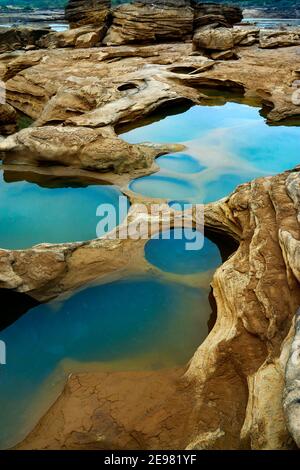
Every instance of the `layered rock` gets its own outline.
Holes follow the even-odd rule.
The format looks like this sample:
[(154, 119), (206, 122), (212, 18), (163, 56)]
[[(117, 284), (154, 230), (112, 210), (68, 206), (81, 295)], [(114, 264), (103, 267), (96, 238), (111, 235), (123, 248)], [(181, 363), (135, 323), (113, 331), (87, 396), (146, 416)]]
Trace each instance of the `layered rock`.
[(37, 42), (37, 46), (41, 48), (61, 48), (68, 47), (87, 48), (94, 47), (100, 44), (105, 34), (107, 29), (105, 25), (97, 28), (94, 26), (89, 25), (60, 32), (52, 32), (43, 37)]
[(300, 29), (295, 30), (280, 31), (268, 30), (260, 30), (259, 43), (261, 48), (271, 48), (286, 47), (291, 46), (300, 45)]
[(65, 16), (66, 20), (70, 23), (70, 28), (76, 28), (85, 25), (92, 24), (96, 26), (101, 27), (105, 23), (110, 11), (111, 4), (110, 0), (69, 0), (65, 9)]
[(12, 28), (0, 28), (0, 53), (11, 51), (24, 48), (33, 45), (43, 36), (48, 35), (50, 28), (46, 27), (42, 28), (14, 27)]
[(0, 104), (0, 134), (5, 135), (13, 134), (13, 133), (17, 131), (17, 114), (15, 110), (8, 104)]
[(133, 3), (121, 5), (114, 9), (112, 13), (113, 17), (112, 24), (103, 42), (108, 45), (116, 45), (132, 43), (152, 43), (156, 41), (163, 42), (178, 40), (184, 40), (191, 37), (193, 29), (193, 20), (194, 14), (193, 10), (190, 6), (189, 0), (162, 0), (155, 2), (148, 0), (141, 0)]
[(106, 126), (99, 129), (93, 129), (81, 127), (63, 127), (45, 126), (24, 129), (0, 143), (0, 152), (3, 152), (2, 157), (4, 163), (15, 164), (26, 164), (30, 165), (45, 162), (70, 166), (74, 168), (82, 168), (103, 171), (110, 170), (117, 173), (131, 172), (138, 169), (151, 167), (155, 157), (160, 151), (148, 147), (129, 144), (117, 137), (112, 128)]
[(195, 32), (193, 39), (194, 50), (202, 50), (204, 49), (210, 51), (226, 51), (238, 46), (251, 46), (254, 44), (259, 42), (259, 34), (260, 32), (258, 28), (244, 27), (232, 27), (234, 28), (221, 27), (217, 24), (203, 26), (199, 27)]
[[(70, 378), (64, 392), (34, 430), (18, 448), (23, 449), (186, 449), (291, 449), (295, 445), (289, 434), (285, 421), (281, 399), (284, 385), (284, 374), (293, 335), (293, 318), (300, 301), (299, 272), (299, 253), (294, 250), (299, 244), (299, 221), (300, 173), (296, 170), (272, 177), (261, 178), (240, 186), (230, 197), (204, 207), (206, 226), (225, 233), (239, 241), (239, 249), (216, 272), (213, 279), (213, 293), (217, 303), (217, 321), (212, 331), (196, 352), (187, 368), (161, 372), (137, 373), (76, 374)], [(116, 243), (124, 246), (124, 252), (119, 248), (119, 263), (128, 262), (128, 243), (124, 240)], [(143, 252), (143, 245), (138, 240), (129, 242), (131, 253), (136, 246), (137, 252)], [(80, 248), (81, 260), (91, 247)], [(15, 270), (18, 264), (13, 262), (10, 269)], [(113, 250), (113, 260), (117, 253)]]
[(200, 3), (194, 0), (193, 4), (194, 10), (194, 24), (195, 28), (206, 25), (216, 23), (222, 26), (228, 27), (233, 25), (242, 21), (243, 17), (242, 9), (236, 6), (217, 4), (219, 3)]
[[(299, 348), (300, 342), (300, 312), (298, 308), (295, 318), (295, 330), (293, 339), (289, 353), (289, 357), (287, 363), (285, 379), (285, 386), (283, 400), (283, 404), (288, 428), (299, 449), (300, 447), (300, 373), (299, 364), (300, 352)], [(299, 240), (290, 240), (293, 241), (289, 245), (292, 256), (296, 253), (296, 260), (299, 260)], [(296, 266), (298, 277), (299, 279), (299, 266)]]

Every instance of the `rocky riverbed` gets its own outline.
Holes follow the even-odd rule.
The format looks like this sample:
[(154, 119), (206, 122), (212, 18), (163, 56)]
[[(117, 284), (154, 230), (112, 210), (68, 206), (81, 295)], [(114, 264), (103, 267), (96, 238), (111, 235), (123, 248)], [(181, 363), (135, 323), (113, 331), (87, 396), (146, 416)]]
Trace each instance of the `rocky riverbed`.
[[(123, 126), (134, 126), (154, 111), (178, 104), (210, 104), (209, 88), (218, 88), (221, 94), (237, 89), (250, 104), (259, 101), (264, 115), (270, 125), (280, 125), (299, 117), (300, 109), (298, 96), (300, 31), (260, 31), (257, 27), (233, 25), (241, 21), (241, 10), (218, 6), (195, 8), (190, 2), (169, 0), (163, 10), (151, 7), (147, 0), (130, 6), (122, 5), (111, 12), (108, 1), (98, 2), (98, 10), (87, 1), (71, 0), (66, 13), (72, 28), (64, 33), (44, 32), (32, 40), (31, 50), (26, 50), (28, 39), (20, 39), (18, 45), (0, 55), (0, 78), (5, 82), (7, 103), (1, 106), (3, 140), (0, 144), (3, 169), (59, 176), (70, 174), (80, 177), (90, 177), (118, 185), (131, 201), (150, 203), (151, 199), (131, 193), (126, 186), (130, 179), (156, 172), (155, 157), (182, 148), (176, 144), (129, 144), (118, 134)], [(86, 373), (71, 375), (63, 392), (45, 416), (18, 448), (27, 449), (286, 449), (295, 448), (299, 442), (297, 368), (289, 357), (295, 349), (295, 314), (300, 302), (299, 273), (299, 168), (292, 169), (278, 175), (263, 177), (242, 185), (222, 200), (204, 205), (206, 228), (234, 240), (239, 247), (214, 273), (212, 288), (217, 310), (217, 320), (211, 332), (185, 367), (163, 371)], [(143, 268), (145, 240), (116, 240), (106, 237), (90, 241), (52, 245), (44, 244), (25, 250), (0, 250), (0, 287), (27, 294), (40, 301), (47, 300), (96, 280), (119, 279)], [(22, 112), (34, 121), (31, 126), (16, 132), (17, 112)], [(135, 225), (146, 216), (134, 207), (128, 214), (129, 224)], [(171, 216), (172, 226), (176, 226), (177, 212), (160, 199), (166, 217)], [(175, 16), (181, 25), (173, 27)], [(284, 370), (289, 363), (287, 378)], [(151, 222), (151, 213), (145, 220)]]

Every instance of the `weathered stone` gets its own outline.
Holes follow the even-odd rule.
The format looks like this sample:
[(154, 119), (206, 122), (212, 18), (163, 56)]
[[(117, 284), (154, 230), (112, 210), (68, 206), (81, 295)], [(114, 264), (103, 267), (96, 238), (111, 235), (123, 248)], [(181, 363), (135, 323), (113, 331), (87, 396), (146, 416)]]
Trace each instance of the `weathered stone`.
[(194, 48), (198, 49), (205, 48), (203, 49), (227, 50), (234, 46), (251, 46), (259, 41), (259, 28), (238, 27), (228, 28), (221, 27), (217, 24), (211, 24), (213, 25), (203, 26), (197, 29), (194, 35), (193, 40)]
[(0, 104), (0, 134), (5, 135), (13, 134), (13, 133), (17, 131), (17, 114), (15, 110), (8, 104)]
[(38, 46), (42, 48), (53, 48), (76, 47), (93, 47), (100, 44), (101, 41), (105, 34), (106, 30), (104, 26), (97, 28), (92, 25), (88, 25), (60, 32), (52, 32), (48, 34), (38, 41)]
[(211, 54), (211, 58), (214, 60), (234, 60), (238, 58), (236, 53), (235, 50), (229, 50), (225, 51), (220, 51), (214, 52)]
[(142, 0), (137, 2), (128, 4), (121, 5), (113, 10), (113, 21), (103, 42), (108, 45), (115, 45), (131, 43), (148, 43), (159, 42), (182, 39), (183, 40), (191, 37), (193, 28), (193, 10), (189, 5), (188, 0), (173, 0), (153, 2), (146, 0)]
[(76, 28), (83, 25), (93, 24), (93, 25), (101, 27), (105, 23), (109, 13), (111, 4), (111, 0), (69, 0), (65, 9), (65, 16), (66, 20), (70, 23), (70, 28)]
[(49, 33), (49, 28), (40, 28), (18, 27), (14, 27), (12, 28), (0, 28), (0, 53), (24, 48), (29, 45), (35, 45), (38, 40)]
[(195, 28), (213, 23), (217, 23), (221, 26), (229, 26), (240, 22), (243, 18), (242, 9), (236, 6), (217, 4), (219, 3), (201, 3), (197, 2), (193, 2), (194, 12), (195, 10), (194, 22)]
[(104, 34), (101, 34), (100, 31), (96, 32), (97, 31), (91, 31), (93, 32), (88, 32), (78, 37), (75, 44), (75, 47), (80, 48), (87, 48), (94, 47), (99, 44), (101, 40), (104, 36)]
[[(298, 279), (300, 261), (299, 252), (295, 257), (294, 242), (299, 236), (299, 172), (295, 171), (261, 179), (239, 186), (230, 197), (205, 206), (205, 226), (225, 233), (239, 241), (239, 248), (215, 273), (212, 286), (217, 305), (218, 320), (205, 342), (198, 348), (186, 371), (182, 369), (161, 372), (133, 373), (80, 374), (70, 378), (64, 392), (30, 435), (19, 445), (19, 449), (162, 449), (275, 449), (289, 449), (295, 447), (285, 423), (281, 399), (283, 390), (285, 368), (292, 337), (293, 318), (300, 301), (300, 289)], [(118, 250), (120, 262), (128, 263), (128, 253), (137, 248), (135, 260), (139, 259), (137, 252), (143, 252), (143, 245), (132, 241), (130, 247), (125, 240), (117, 242), (125, 248)], [(83, 253), (91, 247), (87, 246), (75, 249)], [(289, 376), (292, 381), (296, 378), (294, 369)], [(114, 248), (111, 253), (114, 259), (117, 252)], [(66, 281), (60, 279), (60, 286)], [(112, 395), (118, 397), (112, 401)]]
[[(300, 377), (299, 364), (300, 352), (299, 348), (300, 342), (300, 310), (298, 309), (295, 318), (294, 334), (293, 339), (289, 353), (289, 356), (286, 369), (285, 380), (285, 385), (283, 401), (284, 410), (286, 415), (288, 428), (299, 449), (300, 447)], [(297, 270), (299, 275), (299, 269), (300, 251), (299, 253), (300, 244), (299, 240), (292, 240), (296, 246), (297, 255), (295, 256), (298, 263)], [(291, 246), (289, 243), (287, 247)], [(292, 247), (292, 251), (295, 252)]]
[(284, 47), (300, 45), (300, 30), (279, 31), (269, 30), (261, 30), (259, 37), (259, 43), (261, 48), (271, 48)]
[(0, 152), (4, 152), (2, 156), (4, 163), (37, 164), (41, 161), (71, 166), (75, 168), (84, 168), (104, 171), (111, 170), (117, 173), (129, 172), (137, 169), (150, 167), (159, 151), (149, 147), (129, 144), (117, 137), (112, 128), (106, 126), (99, 129), (93, 129), (81, 127), (63, 127), (45, 126), (24, 129), (0, 143)]
[(232, 31), (228, 28), (222, 27), (204, 26), (197, 29), (193, 37), (193, 44), (196, 49), (205, 49), (212, 50), (225, 51), (234, 48), (234, 40)]

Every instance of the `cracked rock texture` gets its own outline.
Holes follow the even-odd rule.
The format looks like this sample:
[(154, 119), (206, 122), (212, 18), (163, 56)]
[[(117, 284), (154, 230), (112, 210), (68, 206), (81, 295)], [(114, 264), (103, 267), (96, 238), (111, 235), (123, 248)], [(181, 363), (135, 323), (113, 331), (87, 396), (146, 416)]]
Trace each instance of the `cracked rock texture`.
[(117, 45), (131, 43), (152, 43), (156, 41), (164, 41), (192, 38), (194, 11), (189, 5), (188, 1), (182, 0), (178, 1), (174, 0), (152, 2), (147, 0), (140, 0), (142, 1), (120, 5), (112, 11), (113, 21), (103, 42), (108, 45)]
[(86, 127), (65, 127), (46, 126), (37, 128), (33, 127), (22, 130), (6, 139), (3, 147), (8, 154), (3, 159), (3, 163), (14, 164), (38, 164), (42, 161), (70, 166), (74, 168), (81, 168), (105, 171), (109, 170), (115, 173), (129, 173), (142, 168), (150, 168), (153, 164), (154, 158), (160, 153), (158, 149), (140, 145), (132, 145), (118, 138), (111, 127), (103, 127), (99, 130)]
[(92, 24), (101, 25), (106, 19), (109, 13), (111, 4), (110, 0), (69, 0), (65, 9), (65, 17), (70, 24), (71, 28), (72, 28), (88, 24)]

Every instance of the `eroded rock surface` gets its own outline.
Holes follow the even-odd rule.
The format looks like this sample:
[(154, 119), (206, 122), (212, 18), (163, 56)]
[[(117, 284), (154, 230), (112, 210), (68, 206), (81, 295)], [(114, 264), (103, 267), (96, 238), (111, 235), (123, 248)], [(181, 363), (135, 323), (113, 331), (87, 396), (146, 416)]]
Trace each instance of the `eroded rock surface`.
[(69, 0), (65, 9), (65, 17), (67, 21), (69, 21), (71, 28), (80, 26), (88, 24), (94, 24), (100, 27), (105, 22), (109, 13), (111, 4), (110, 0)]
[(298, 271), (299, 261), (298, 256), (290, 256), (299, 240), (299, 221), (298, 217), (300, 186), (300, 175), (297, 170), (272, 177), (261, 178), (240, 186), (231, 196), (205, 206), (205, 220), (208, 227), (225, 232), (239, 241), (239, 249), (215, 273), (212, 285), (217, 304), (218, 318), (213, 330), (195, 354), (188, 368), (164, 372), (136, 373), (82, 374), (70, 378), (64, 392), (35, 429), (18, 448), (54, 449), (167, 449), (171, 448), (206, 449), (287, 449), (295, 447), (285, 423), (281, 400), (284, 384), (284, 372), (293, 335), (293, 319), (300, 302)]
[(106, 32), (106, 27), (104, 26), (96, 28), (95, 26), (88, 25), (60, 32), (51, 32), (45, 36), (44, 36), (37, 42), (37, 46), (41, 48), (57, 48), (72, 47), (83, 48), (96, 47), (94, 46), (99, 45)]
[(259, 38), (260, 48), (269, 48), (286, 47), (294, 45), (300, 45), (300, 29), (295, 30), (279, 31), (265, 30), (261, 30)]
[(11, 28), (0, 28), (0, 53), (11, 51), (24, 48), (31, 45), (35, 45), (38, 40), (43, 36), (49, 33), (50, 29), (46, 27), (44, 28), (13, 27)]
[(151, 167), (155, 157), (160, 153), (159, 149), (138, 145), (131, 145), (118, 138), (111, 127), (103, 127), (99, 129), (93, 129), (86, 127), (65, 127), (45, 126), (24, 129), (10, 137), (0, 144), (0, 151), (5, 152), (2, 162), (10, 164), (38, 164), (42, 161), (80, 168), (106, 171), (110, 170), (116, 173), (131, 172), (138, 169)]
[(228, 27), (236, 23), (239, 23), (243, 18), (243, 14), (241, 9), (237, 6), (223, 4), (213, 3), (205, 3), (193, 2), (194, 12), (194, 24), (196, 28), (204, 25), (216, 23), (222, 26), (226, 26)]
[[(63, 394), (19, 448), (183, 449), (287, 449), (295, 446), (290, 434), (299, 442), (297, 426), (298, 406), (294, 393), (297, 375), (288, 362), (285, 407), (287, 426), (281, 399), (284, 387), (285, 370), (294, 333), (293, 317), (300, 303), (299, 274), (299, 217), (300, 187), (299, 172), (296, 170), (272, 177), (261, 178), (239, 187), (231, 196), (205, 207), (206, 226), (225, 233), (239, 241), (239, 249), (216, 272), (212, 284), (218, 312), (217, 322), (209, 336), (196, 352), (187, 368), (163, 372), (91, 374), (75, 375), (70, 378)], [(259, 32), (256, 28), (223, 28), (230, 37), (230, 54), (237, 55), (239, 60), (214, 61), (193, 50), (191, 42), (145, 46), (98, 47), (84, 50), (62, 49), (6, 54), (0, 58), (0, 74), (6, 82), (8, 103), (36, 120), (34, 126), (7, 138), (0, 145), (5, 163), (33, 166), (40, 163), (63, 164), (80, 171), (84, 168), (113, 173), (151, 171), (154, 159), (164, 149), (142, 145), (129, 145), (116, 136), (116, 130), (120, 124), (133, 123), (165, 104), (207, 102), (209, 97), (198, 89), (204, 85), (243, 90), (249, 99), (258, 98), (268, 106), (268, 120), (276, 121), (299, 114), (299, 105), (293, 101), (294, 84), (299, 78), (297, 47), (286, 47), (281, 50), (260, 48), (257, 44)], [(145, 240), (118, 240), (106, 238), (80, 243), (35, 246), (31, 249), (18, 251), (0, 250), (0, 286), (26, 293), (39, 300), (46, 300), (100, 278), (104, 280), (145, 269), (143, 253)], [(75, 39), (83, 42), (80, 47), (92, 40), (89, 29)], [(132, 39), (138, 30), (135, 19), (129, 16), (126, 20), (132, 28)], [(222, 33), (223, 24), (219, 18), (218, 27), (201, 30)], [(133, 226), (142, 216), (134, 212), (128, 215)], [(123, 33), (115, 22), (117, 40), (123, 40)], [(211, 45), (212, 37), (209, 32), (208, 49), (216, 51)], [(150, 9), (149, 2), (144, 2), (141, 8)]]
[(191, 37), (193, 29), (193, 24), (194, 12), (188, 0), (161, 0), (154, 2), (150, 0), (141, 0), (137, 2), (120, 5), (112, 11), (113, 21), (103, 42), (108, 45), (117, 45), (131, 43), (152, 43), (156, 41), (160, 42), (181, 39), (183, 40)]
[(17, 114), (14, 108), (11, 106), (7, 104), (0, 104), (0, 134), (3, 135), (7, 135), (15, 133), (17, 130)]

